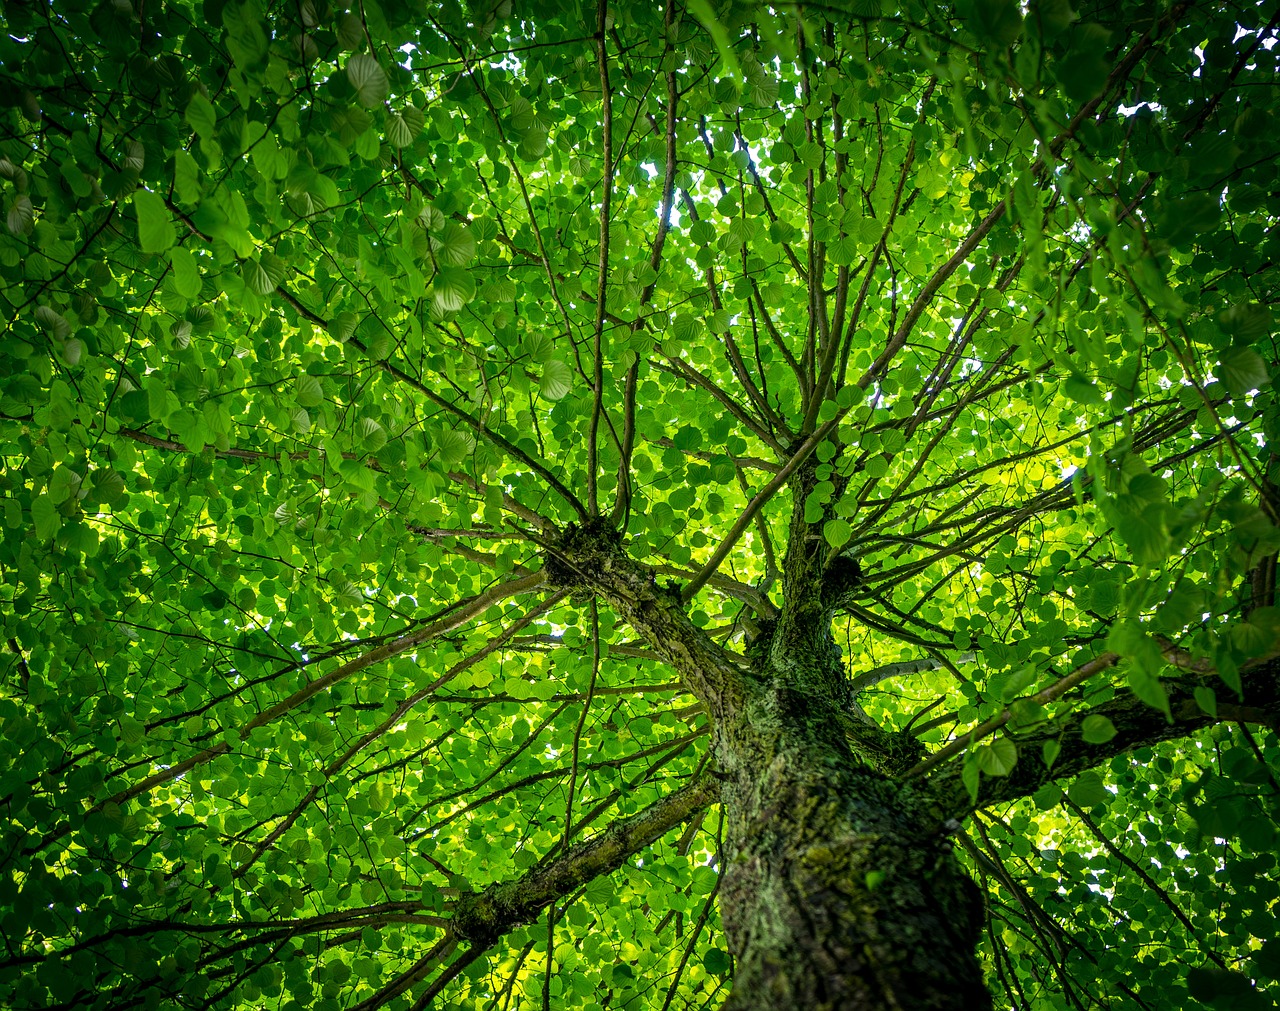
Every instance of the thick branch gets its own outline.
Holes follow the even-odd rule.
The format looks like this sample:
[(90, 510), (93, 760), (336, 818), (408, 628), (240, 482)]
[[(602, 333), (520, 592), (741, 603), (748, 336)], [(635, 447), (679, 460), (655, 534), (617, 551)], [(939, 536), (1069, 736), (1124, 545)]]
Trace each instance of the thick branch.
[[(1242, 676), (1243, 705), (1219, 700), (1215, 717), (1203, 711), (1193, 695), (1196, 688), (1218, 683), (1216, 673), (1199, 663), (1203, 670), (1183, 670), (1176, 676), (1161, 679), (1169, 699), (1171, 718), (1124, 689), (1107, 702), (1069, 713), (1015, 736), (1019, 759), (1009, 775), (1001, 777), (982, 776), (977, 804), (972, 805), (960, 779), (962, 762), (945, 764), (929, 779), (958, 813), (1029, 795), (1053, 780), (1070, 778), (1126, 752), (1185, 737), (1221, 721), (1261, 722), (1274, 727), (1280, 726), (1280, 659), (1271, 656), (1247, 666)], [(1109, 718), (1118, 733), (1106, 743), (1089, 743), (1082, 736), (1082, 723), (1092, 715)], [(1061, 747), (1052, 767), (1046, 767), (1042, 758), (1044, 743), (1052, 741)], [(1172, 662), (1183, 658), (1178, 650)]]
[(651, 569), (635, 561), (627, 553), (618, 534), (603, 519), (583, 527), (571, 524), (562, 538), (548, 546), (545, 571), (550, 582), (564, 588), (593, 590), (650, 645), (654, 652), (678, 672), (691, 691), (715, 718), (734, 706), (744, 674), (734, 656), (713, 641), (705, 631), (691, 622), (677, 586), (658, 586)]
[(452, 937), (486, 947), (507, 931), (534, 919), (540, 911), (599, 875), (611, 873), (631, 857), (717, 800), (718, 782), (707, 773), (635, 815), (617, 821), (596, 836), (567, 850), (562, 856), (540, 864), (518, 878), (491, 886), (484, 891), (460, 898), (451, 921)]

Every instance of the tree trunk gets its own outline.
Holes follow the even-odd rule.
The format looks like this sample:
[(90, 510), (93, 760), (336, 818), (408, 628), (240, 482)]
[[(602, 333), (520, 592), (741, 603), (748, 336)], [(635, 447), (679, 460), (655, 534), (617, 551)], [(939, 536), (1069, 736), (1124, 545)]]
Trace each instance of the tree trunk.
[[(992, 1006), (975, 950), (983, 918), (982, 895), (953, 860), (947, 812), (926, 787), (904, 785), (887, 775), (913, 766), (923, 752), (915, 740), (859, 721), (846, 670), (830, 632), (832, 611), (857, 587), (857, 565), (826, 565), (823, 542), (808, 537), (799, 505), (786, 562), (786, 599), (776, 621), (762, 621), (745, 657), (726, 652), (689, 621), (678, 588), (658, 586), (649, 572), (628, 557), (617, 533), (602, 520), (568, 528), (546, 562), (551, 585), (594, 589), (676, 669), (713, 720), (713, 745), (726, 828), (719, 905), (730, 949), (736, 960), (729, 1011), (984, 1011)], [(811, 473), (794, 493), (799, 504), (813, 482)]]
[(718, 732), (717, 753), (725, 777), (720, 796), (726, 817), (725, 864), (718, 902), (736, 965), (730, 1011), (753, 1009), (854, 1009), (908, 1011), (991, 1008), (975, 949), (983, 919), (981, 894), (954, 861), (946, 824), (926, 794), (902, 785), (860, 763), (845, 741), (839, 716), (823, 699), (775, 684), (752, 699)]

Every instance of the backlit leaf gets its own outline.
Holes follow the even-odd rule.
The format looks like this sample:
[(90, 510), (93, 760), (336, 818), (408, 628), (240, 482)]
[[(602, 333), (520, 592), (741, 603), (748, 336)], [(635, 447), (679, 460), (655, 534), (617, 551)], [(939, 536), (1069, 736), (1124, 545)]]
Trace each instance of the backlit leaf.
[(1017, 761), (1017, 747), (1013, 741), (1004, 737), (996, 737), (987, 743), (979, 746), (977, 753), (977, 766), (982, 773), (992, 776), (1006, 776), (1012, 771)]
[(573, 373), (569, 366), (562, 361), (553, 359), (543, 364), (539, 384), (539, 389), (543, 397), (553, 401), (561, 399), (571, 391), (573, 382)]
[(134, 194), (133, 205), (137, 214), (139, 243), (144, 252), (157, 253), (167, 250), (176, 242), (176, 231), (169, 212), (162, 197), (158, 194), (144, 189), (138, 189)]
[(353, 89), (360, 104), (367, 108), (371, 108), (381, 104), (388, 94), (389, 82), (385, 72), (374, 57), (366, 53), (355, 53), (346, 62), (346, 76)]

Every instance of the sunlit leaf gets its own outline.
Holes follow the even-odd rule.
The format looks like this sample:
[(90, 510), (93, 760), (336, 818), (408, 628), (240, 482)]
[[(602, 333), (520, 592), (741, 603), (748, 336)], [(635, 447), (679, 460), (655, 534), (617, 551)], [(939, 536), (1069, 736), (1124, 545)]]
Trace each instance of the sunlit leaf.
[(1017, 748), (1014, 742), (1004, 737), (998, 737), (980, 746), (977, 751), (977, 766), (982, 773), (992, 776), (1006, 776), (1012, 771), (1017, 761)]
[(553, 359), (543, 364), (539, 384), (539, 389), (543, 397), (549, 400), (559, 400), (566, 396), (572, 389), (573, 377), (572, 371), (567, 364), (559, 360)]
[(134, 194), (133, 203), (138, 219), (139, 244), (144, 252), (153, 253), (163, 252), (173, 246), (176, 240), (176, 230), (161, 195), (145, 189), (139, 189)]
[(1116, 736), (1117, 731), (1113, 723), (1108, 717), (1098, 714), (1087, 716), (1082, 722), (1081, 731), (1084, 740), (1093, 744), (1104, 744)]

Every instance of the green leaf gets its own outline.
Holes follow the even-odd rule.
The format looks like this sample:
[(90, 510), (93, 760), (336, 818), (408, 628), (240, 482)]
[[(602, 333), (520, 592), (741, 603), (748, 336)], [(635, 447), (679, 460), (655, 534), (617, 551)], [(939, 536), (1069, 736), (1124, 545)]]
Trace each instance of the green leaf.
[(365, 42), (365, 29), (361, 18), (358, 14), (348, 11), (338, 16), (336, 33), (339, 45), (343, 51), (350, 51), (360, 48)]
[(62, 525), (62, 518), (57, 509), (57, 503), (48, 494), (41, 494), (35, 498), (32, 504), (32, 515), (36, 537), (41, 541), (46, 541), (50, 539), (58, 532)]
[(366, 417), (359, 420), (356, 425), (356, 434), (360, 441), (363, 450), (374, 454), (387, 444), (387, 434), (381, 423), (375, 419)]
[(295, 386), (294, 399), (298, 405), (305, 408), (316, 407), (324, 402), (324, 395), (323, 388), (318, 378), (311, 375), (303, 375), (298, 378)]
[(336, 340), (345, 342), (353, 336), (360, 319), (354, 312), (344, 311), (336, 315), (329, 321), (327, 329), (330, 335)]
[(214, 135), (216, 128), (216, 114), (213, 106), (209, 99), (197, 91), (189, 101), (185, 116), (186, 120), (198, 136), (204, 139), (211, 139)]
[(449, 464), (459, 464), (469, 457), (474, 450), (475, 442), (468, 434), (455, 430), (446, 430), (436, 441), (437, 448), (445, 462)]
[(1266, 385), (1269, 381), (1266, 364), (1258, 353), (1247, 347), (1236, 347), (1223, 356), (1221, 368), (1221, 377), (1232, 397), (1240, 397), (1251, 391)]
[(1129, 620), (1121, 620), (1114, 623), (1109, 631), (1106, 646), (1107, 650), (1129, 657), (1138, 655), (1154, 645), (1146, 634), (1139, 623)]
[(120, 717), (120, 731), (121, 739), (129, 745), (140, 743), (146, 736), (146, 728), (144, 724), (132, 716), (125, 714)]
[(1008, 702), (1016, 698), (1037, 682), (1039, 675), (1035, 664), (1027, 664), (1007, 676), (1005, 680), (1000, 694), (1002, 701)]
[(610, 975), (613, 987), (624, 987), (631, 981), (635, 979), (635, 971), (630, 964), (623, 962), (617, 962), (612, 966)]
[(977, 750), (977, 766), (983, 774), (999, 777), (1006, 776), (1013, 770), (1017, 760), (1017, 747), (1013, 741), (1004, 737), (996, 737), (989, 742), (980, 746)]
[(1047, 718), (1046, 708), (1033, 698), (1022, 698), (1013, 700), (1009, 704), (1010, 719), (1009, 724), (1013, 729), (1018, 730), (1042, 724)]
[(194, 158), (186, 151), (180, 150), (174, 153), (174, 193), (177, 201), (183, 204), (195, 204), (200, 200), (203, 190), (200, 181), (200, 169)]
[(674, 433), (672, 437), (672, 443), (675, 448), (684, 452), (692, 452), (698, 450), (702, 444), (703, 433), (696, 425), (681, 425)]
[(1105, 401), (1102, 393), (1095, 384), (1080, 376), (1072, 374), (1064, 381), (1063, 388), (1066, 395), (1078, 402), (1092, 405), (1101, 404)]
[(1212, 718), (1217, 718), (1217, 708), (1216, 695), (1212, 688), (1202, 685), (1195, 688), (1193, 694), (1198, 707), (1206, 714)]
[(95, 470), (92, 475), (92, 481), (93, 489), (98, 500), (104, 503), (110, 503), (118, 500), (125, 494), (125, 478), (119, 471), (108, 467)]
[(35, 218), (34, 206), (29, 195), (22, 193), (15, 195), (10, 203), (7, 218), (7, 227), (11, 234), (18, 235), (25, 235), (30, 233), (33, 227)]
[(1237, 341), (1244, 345), (1250, 344), (1263, 340), (1269, 335), (1272, 325), (1272, 312), (1268, 307), (1259, 303), (1240, 303), (1230, 306), (1218, 315), (1219, 320), (1225, 330)]
[(1257, 657), (1266, 655), (1271, 649), (1276, 637), (1272, 630), (1261, 626), (1251, 621), (1234, 623), (1230, 628), (1231, 642), (1238, 652), (1247, 657)]
[(451, 221), (437, 234), (432, 234), (428, 242), (438, 262), (446, 266), (459, 267), (465, 265), (475, 256), (476, 244), (474, 239), (466, 225)]
[(262, 253), (259, 257), (245, 261), (242, 268), (243, 277), (246, 287), (255, 294), (263, 296), (268, 295), (274, 291), (287, 272), (287, 264), (271, 253)]
[(710, 948), (705, 954), (703, 960), (703, 966), (708, 974), (718, 976), (726, 974), (729, 970), (731, 963), (728, 953), (720, 948)]
[(1082, 736), (1085, 741), (1092, 744), (1103, 744), (1114, 738), (1118, 732), (1109, 717), (1097, 713), (1084, 718), (1081, 725)]
[(69, 337), (72, 328), (65, 317), (50, 307), (42, 305), (35, 309), (35, 319), (42, 329), (53, 336), (55, 340), (62, 341)]
[(825, 522), (823, 530), (824, 536), (828, 544), (834, 549), (841, 549), (850, 538), (852, 528), (846, 520), (836, 518)]
[(424, 118), (420, 110), (411, 106), (400, 112), (391, 114), (387, 119), (386, 130), (387, 141), (392, 147), (403, 148), (411, 145), (423, 128)]
[(1167, 555), (1170, 547), (1168, 534), (1164, 524), (1164, 513), (1158, 504), (1148, 507), (1138, 514), (1128, 513), (1118, 516), (1115, 523), (1117, 531), (1132, 552), (1134, 559), (1141, 564), (1152, 564), (1162, 561)]
[(194, 257), (188, 250), (180, 246), (176, 246), (170, 250), (170, 262), (173, 269), (175, 286), (180, 294), (189, 299), (194, 299), (200, 294), (202, 283), (200, 273)]
[(385, 72), (374, 57), (365, 53), (356, 53), (349, 58), (346, 65), (346, 76), (360, 103), (367, 108), (372, 108), (382, 103), (389, 92), (389, 82)]
[(543, 365), (539, 383), (539, 391), (544, 398), (554, 401), (562, 399), (571, 391), (573, 383), (573, 372), (567, 364), (559, 360), (550, 360)]
[(1088, 809), (1110, 802), (1111, 796), (1097, 772), (1090, 770), (1082, 773), (1068, 786), (1067, 795), (1071, 801), (1082, 808)]
[(451, 312), (459, 310), (474, 297), (475, 289), (474, 280), (468, 272), (459, 268), (444, 268), (437, 273), (433, 282), (433, 301), (438, 310), (442, 312)]
[(1047, 769), (1052, 769), (1061, 750), (1061, 745), (1059, 741), (1055, 740), (1045, 740), (1042, 745), (1042, 759), (1044, 764)]
[(469, 227), (477, 242), (483, 242), (490, 241), (496, 238), (498, 234), (498, 224), (491, 217), (481, 216), (470, 220)]
[(158, 194), (141, 188), (135, 191), (133, 204), (137, 213), (138, 223), (139, 244), (143, 251), (149, 253), (159, 253), (168, 250), (176, 242), (176, 231), (163, 198)]
[(1052, 809), (1060, 803), (1064, 795), (1062, 790), (1054, 784), (1048, 783), (1038, 789), (1033, 795), (1033, 799), (1038, 809), (1043, 811)]
[(679, 314), (672, 321), (669, 332), (676, 341), (692, 341), (700, 335), (703, 329), (702, 321), (696, 316), (689, 314)]

